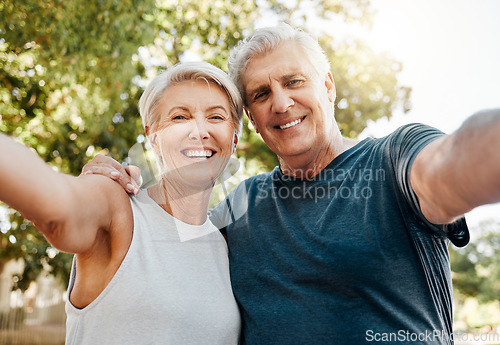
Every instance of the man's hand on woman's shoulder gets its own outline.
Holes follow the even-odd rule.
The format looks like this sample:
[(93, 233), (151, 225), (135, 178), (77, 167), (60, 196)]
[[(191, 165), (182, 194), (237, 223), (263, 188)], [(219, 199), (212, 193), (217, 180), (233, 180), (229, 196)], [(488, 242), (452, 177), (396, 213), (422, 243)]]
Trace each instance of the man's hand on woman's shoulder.
[(97, 174), (105, 176), (117, 182), (129, 193), (135, 195), (137, 194), (142, 183), (142, 178), (140, 173), (140, 169), (136, 166), (130, 165), (125, 168), (118, 162), (112, 158), (104, 155), (98, 154), (89, 162), (83, 167), (81, 175), (93, 174)]

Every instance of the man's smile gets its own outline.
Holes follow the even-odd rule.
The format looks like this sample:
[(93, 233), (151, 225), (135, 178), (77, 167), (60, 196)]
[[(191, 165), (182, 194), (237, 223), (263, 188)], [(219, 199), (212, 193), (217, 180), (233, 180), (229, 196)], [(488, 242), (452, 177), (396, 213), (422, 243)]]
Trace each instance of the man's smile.
[(293, 127), (299, 124), (304, 120), (306, 116), (303, 117), (282, 125), (275, 126), (274, 128), (278, 128), (283, 130), (286, 129)]

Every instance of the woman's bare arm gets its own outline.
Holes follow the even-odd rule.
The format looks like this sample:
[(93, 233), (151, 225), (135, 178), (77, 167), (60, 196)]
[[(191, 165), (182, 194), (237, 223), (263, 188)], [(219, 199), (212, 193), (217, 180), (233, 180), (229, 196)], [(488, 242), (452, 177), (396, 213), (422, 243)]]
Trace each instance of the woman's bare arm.
[(82, 176), (78, 178), (56, 172), (26, 147), (0, 134), (0, 199), (12, 207), (20, 211), (26, 219), (31, 220), (53, 246), (63, 251), (73, 253), (83, 253), (91, 251), (96, 241), (98, 233), (109, 231), (113, 225), (122, 224), (128, 227), (132, 226), (131, 209), (128, 196), (120, 186), (107, 178), (96, 175)]

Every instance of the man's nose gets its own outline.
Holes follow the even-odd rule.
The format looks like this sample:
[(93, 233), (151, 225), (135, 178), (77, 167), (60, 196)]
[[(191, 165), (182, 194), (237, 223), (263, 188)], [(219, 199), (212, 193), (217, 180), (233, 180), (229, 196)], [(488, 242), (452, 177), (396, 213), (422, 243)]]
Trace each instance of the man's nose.
[(279, 113), (283, 113), (287, 111), (294, 103), (294, 101), (290, 96), (288, 93), (283, 90), (275, 90), (272, 94), (272, 108), (273, 112)]

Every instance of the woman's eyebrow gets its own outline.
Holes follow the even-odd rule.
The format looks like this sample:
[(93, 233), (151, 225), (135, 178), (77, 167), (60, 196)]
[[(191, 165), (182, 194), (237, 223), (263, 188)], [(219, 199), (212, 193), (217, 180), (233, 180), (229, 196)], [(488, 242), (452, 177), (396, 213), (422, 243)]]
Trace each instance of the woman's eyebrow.
[(218, 109), (222, 110), (227, 113), (228, 111), (225, 106), (221, 105), (213, 105), (206, 108), (207, 111), (214, 110), (218, 110)]
[(168, 114), (171, 114), (172, 112), (179, 111), (179, 110), (189, 112), (189, 108), (186, 106), (175, 106), (171, 108), (168, 112)]

